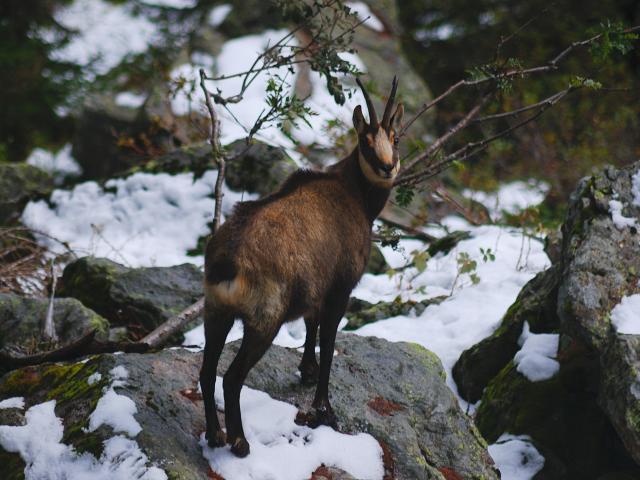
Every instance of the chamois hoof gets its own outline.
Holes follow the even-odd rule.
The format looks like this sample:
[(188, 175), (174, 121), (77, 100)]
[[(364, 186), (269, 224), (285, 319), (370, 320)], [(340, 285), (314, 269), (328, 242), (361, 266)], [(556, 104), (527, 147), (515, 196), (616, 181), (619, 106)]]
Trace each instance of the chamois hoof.
[(237, 438), (231, 446), (231, 452), (236, 456), (240, 458), (246, 457), (250, 452), (250, 448), (249, 444), (245, 438)]
[(331, 408), (327, 409), (316, 409), (315, 413), (309, 422), (309, 427), (316, 428), (321, 425), (325, 425), (330, 427), (334, 429), (334, 430), (338, 430), (337, 422), (337, 418), (335, 414)]
[(212, 436), (207, 435), (207, 443), (210, 448), (214, 448), (223, 447), (226, 443), (226, 435), (224, 431), (219, 430)]

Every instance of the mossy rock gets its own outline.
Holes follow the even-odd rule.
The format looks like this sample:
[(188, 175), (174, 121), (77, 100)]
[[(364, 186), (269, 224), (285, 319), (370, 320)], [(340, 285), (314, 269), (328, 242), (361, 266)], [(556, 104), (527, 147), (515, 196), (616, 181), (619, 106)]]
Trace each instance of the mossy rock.
[(85, 257), (68, 264), (63, 273), (59, 294), (76, 298), (106, 318), (115, 326), (126, 326), (133, 335), (140, 335), (150, 331), (168, 319), (194, 303), (203, 295), (202, 289), (203, 273), (191, 263), (170, 267), (128, 268), (107, 259), (91, 257)]
[[(34, 405), (52, 400), (56, 400), (55, 415), (63, 419), (64, 430), (62, 442), (73, 445), (77, 452), (89, 452), (99, 457), (102, 452), (103, 433), (100, 428), (95, 432), (86, 432), (90, 414), (95, 408), (109, 380), (107, 375), (103, 375), (101, 379), (89, 385), (88, 378), (101, 369), (100, 364), (96, 359), (90, 359), (84, 363), (48, 364), (24, 368), (10, 372), (0, 378), (0, 400), (16, 396), (25, 397), (25, 411)], [(24, 462), (17, 454), (8, 452), (0, 447), (0, 460), (7, 460), (7, 470), (3, 462), (3, 478), (18, 479), (24, 478)], [(0, 423), (6, 426), (7, 422), (0, 409)], [(105, 364), (101, 370), (108, 371)]]
[(284, 149), (253, 140), (248, 146), (244, 140), (238, 140), (227, 146), (228, 158), (225, 175), (225, 182), (232, 190), (253, 192), (264, 196), (276, 190), (283, 181), (292, 173), (297, 170), (297, 166), (287, 154)]
[(593, 392), (570, 388), (565, 380), (566, 371), (546, 381), (531, 382), (518, 372), (514, 363), (509, 363), (489, 384), (485, 390), (475, 418), (479, 430), (489, 443), (494, 443), (502, 433), (530, 435), (536, 447), (545, 458), (545, 466), (535, 479), (595, 478), (608, 472), (634, 469), (633, 462), (626, 454), (611, 424), (598, 406)]
[(632, 189), (632, 178), (640, 169), (640, 161), (620, 169), (608, 167), (601, 172), (583, 180), (571, 197), (567, 218), (562, 228), (562, 262), (563, 276), (558, 295), (558, 312), (565, 331), (592, 349), (601, 353), (608, 347), (613, 329), (610, 319), (610, 312), (623, 296), (638, 293), (638, 273), (640, 269), (640, 246), (637, 226), (627, 226), (621, 229), (615, 226), (609, 210), (610, 202), (614, 200), (621, 202), (623, 206), (622, 214), (627, 217), (640, 218), (640, 206), (634, 205), (634, 195)]
[(640, 464), (640, 335), (619, 335), (610, 345), (600, 359), (601, 367), (600, 384), (598, 402), (609, 415), (625, 446), (635, 460)]
[[(48, 343), (42, 340), (42, 331), (49, 304), (49, 299), (26, 298), (13, 294), (0, 293), (0, 349), (6, 349), (17, 350), (26, 354), (30, 354), (48, 350), (53, 346)], [(91, 330), (96, 331), (97, 339), (106, 339), (108, 334), (109, 322), (94, 311), (86, 307), (76, 299), (66, 298), (54, 298), (53, 319), (56, 332), (59, 338), (59, 344), (69, 343), (80, 338)]]
[[(366, 432), (385, 444), (386, 454), (394, 466), (393, 477), (427, 480), (441, 477), (440, 470), (455, 471), (461, 478), (493, 480), (498, 478), (483, 441), (445, 383), (443, 366), (435, 355), (419, 345), (338, 333), (336, 347), (340, 353), (334, 357), (331, 381), (332, 404), (338, 417), (341, 432)], [(159, 352), (143, 354), (101, 355), (89, 358), (87, 362), (56, 365), (41, 365), (17, 370), (0, 378), (0, 399), (23, 395), (27, 407), (53, 399), (57, 401), (55, 412), (64, 424), (63, 442), (74, 446), (77, 451), (88, 451), (99, 456), (104, 440), (115, 435), (108, 426), (89, 433), (83, 430), (105, 386), (111, 383), (109, 372), (115, 366), (123, 366), (129, 374), (124, 385), (116, 388), (117, 393), (129, 397), (136, 405), (135, 419), (143, 429), (134, 438), (151, 462), (164, 469), (169, 479), (205, 479), (208, 469), (198, 439), (204, 428), (203, 402), (195, 392), (203, 353), (179, 349), (167, 349)], [(301, 354), (294, 349), (272, 346), (247, 376), (247, 386), (266, 392), (273, 398), (298, 405), (302, 412), (309, 411), (314, 391), (301, 385), (296, 375)], [(220, 362), (220, 371), (225, 371), (237, 353), (240, 342), (233, 342), (224, 348)], [(87, 379), (93, 372), (103, 375), (99, 382), (89, 386)]]
[(500, 325), (492, 335), (463, 352), (453, 368), (452, 373), (460, 394), (466, 400), (474, 404), (481, 398), (483, 390), (492, 379), (508, 364), (519, 349), (518, 340), (521, 334), (524, 322), (528, 322), (533, 333), (548, 333), (557, 330), (560, 326), (556, 311), (556, 302), (560, 273), (558, 265), (554, 265), (545, 271), (538, 274), (523, 287), (516, 300), (510, 307), (504, 316)]
[(25, 205), (31, 200), (47, 197), (52, 192), (54, 185), (52, 177), (47, 173), (33, 166), (23, 163), (0, 163), (0, 225), (5, 225), (16, 221), (20, 216)]
[(348, 320), (345, 330), (354, 330), (370, 323), (396, 316), (414, 314), (419, 317), (429, 305), (440, 304), (447, 296), (440, 296), (420, 301), (402, 301), (398, 298), (391, 302), (380, 302), (373, 304), (361, 299), (351, 298), (345, 315)]
[(167, 173), (171, 174), (190, 173), (201, 174), (207, 170), (215, 167), (212, 163), (211, 148), (207, 143), (201, 142), (179, 147), (172, 151), (159, 156), (154, 157), (143, 163), (135, 166), (123, 174), (124, 177), (139, 172), (152, 173)]

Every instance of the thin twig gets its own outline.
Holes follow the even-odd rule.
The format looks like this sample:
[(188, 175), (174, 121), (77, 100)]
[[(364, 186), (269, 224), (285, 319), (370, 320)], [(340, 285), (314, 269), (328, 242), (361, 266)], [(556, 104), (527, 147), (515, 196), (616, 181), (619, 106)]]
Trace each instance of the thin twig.
[(200, 86), (204, 93), (206, 106), (210, 117), (209, 140), (211, 148), (213, 161), (217, 163), (218, 171), (214, 192), (215, 200), (215, 206), (212, 232), (214, 235), (220, 226), (222, 206), (222, 199), (224, 195), (222, 191), (222, 187), (224, 179), (226, 162), (225, 156), (222, 152), (220, 145), (219, 134), (220, 125), (215, 111), (212, 104), (211, 95), (205, 84), (206, 76), (203, 68), (199, 69), (200, 79)]
[[(459, 89), (463, 87), (476, 86), (489, 82), (498, 81), (518, 77), (525, 77), (534, 74), (547, 72), (558, 69), (558, 64), (576, 48), (588, 45), (596, 41), (602, 37), (604, 33), (600, 33), (584, 40), (574, 42), (564, 49), (544, 65), (522, 69), (513, 69), (497, 74), (474, 80), (460, 80), (449, 87), (441, 94), (431, 101), (424, 104), (409, 121), (406, 122), (400, 133), (400, 137), (404, 135), (408, 129), (420, 116)], [(626, 34), (640, 31), (640, 25), (625, 29), (621, 33)]]
[(492, 95), (492, 92), (484, 95), (478, 103), (456, 124), (449, 129), (445, 134), (441, 136), (429, 146), (426, 150), (411, 161), (403, 168), (403, 172), (409, 171), (417, 164), (428, 158), (435, 152), (441, 148), (448, 140), (461, 130), (467, 126), (480, 111), (483, 106), (488, 102)]

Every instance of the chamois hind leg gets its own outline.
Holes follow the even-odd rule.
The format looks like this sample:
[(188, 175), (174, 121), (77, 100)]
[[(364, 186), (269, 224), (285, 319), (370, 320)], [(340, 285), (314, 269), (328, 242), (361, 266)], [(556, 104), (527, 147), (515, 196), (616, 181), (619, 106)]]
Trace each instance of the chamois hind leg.
[(336, 418), (329, 401), (328, 388), (331, 367), (337, 330), (340, 321), (346, 309), (349, 297), (342, 292), (334, 292), (328, 295), (322, 310), (320, 318), (320, 365), (319, 378), (314, 400), (312, 404), (316, 411), (315, 425), (327, 425), (337, 428)]
[(225, 435), (220, 426), (216, 411), (214, 398), (215, 392), (215, 384), (218, 362), (228, 334), (233, 324), (234, 317), (232, 313), (205, 304), (204, 318), (205, 340), (206, 340), (200, 377), (200, 384), (202, 392), (205, 411), (206, 425), (206, 437), (209, 447), (225, 446)]
[(304, 317), (306, 329), (306, 335), (303, 356), (298, 368), (301, 374), (301, 383), (307, 385), (312, 385), (317, 383), (319, 374), (319, 366), (316, 358), (315, 351), (317, 334), (319, 322), (317, 315)]
[(259, 331), (251, 327), (245, 322), (244, 334), (241, 346), (236, 356), (224, 376), (223, 382), (225, 405), (225, 416), (227, 432), (227, 441), (231, 446), (232, 453), (239, 457), (246, 457), (249, 453), (250, 449), (243, 430), (239, 401), (241, 388), (251, 368), (259, 361), (270, 346), (277, 333), (279, 325), (275, 323), (274, 327)]

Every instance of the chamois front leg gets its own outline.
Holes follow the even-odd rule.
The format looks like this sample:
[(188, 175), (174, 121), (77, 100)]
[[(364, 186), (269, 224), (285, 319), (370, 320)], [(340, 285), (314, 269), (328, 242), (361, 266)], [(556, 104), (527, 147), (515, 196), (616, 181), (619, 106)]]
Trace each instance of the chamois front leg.
[(329, 400), (328, 386), (337, 330), (340, 321), (346, 310), (349, 294), (344, 295), (344, 292), (333, 293), (327, 296), (329, 300), (326, 302), (322, 313), (320, 327), (320, 365), (319, 378), (314, 400), (312, 405), (316, 411), (316, 416), (312, 426), (325, 425), (337, 428), (337, 421)]
[(313, 385), (318, 382), (319, 372), (319, 366), (316, 357), (315, 352), (318, 324), (319, 324), (317, 315), (312, 315), (304, 318), (306, 329), (306, 336), (303, 356), (298, 368), (301, 374), (301, 383), (305, 385)]
[(215, 407), (215, 384), (218, 362), (228, 334), (233, 324), (233, 315), (214, 308), (205, 303), (204, 320), (205, 338), (206, 342), (203, 357), (203, 361), (200, 373), (200, 385), (202, 391), (206, 422), (206, 430), (205, 437), (210, 448), (224, 446), (226, 440), (225, 435), (220, 426)]

